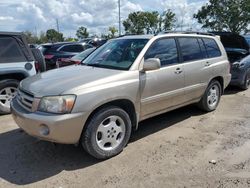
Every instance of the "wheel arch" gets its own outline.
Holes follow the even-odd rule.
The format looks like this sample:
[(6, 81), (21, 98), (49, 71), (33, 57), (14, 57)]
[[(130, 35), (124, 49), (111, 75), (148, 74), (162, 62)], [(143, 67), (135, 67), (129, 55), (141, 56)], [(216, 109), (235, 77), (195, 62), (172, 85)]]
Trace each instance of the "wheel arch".
[(26, 73), (23, 71), (16, 71), (10, 72), (12, 71), (7, 71), (3, 74), (0, 73), (0, 81), (9, 79), (13, 79), (21, 81), (22, 80), (27, 77), (28, 77), (27, 73)]
[(223, 95), (224, 91), (224, 78), (221, 76), (216, 76), (218, 77), (214, 77), (213, 80), (212, 78), (208, 85), (213, 81), (215, 80), (219, 82), (221, 86), (222, 92)]
[(100, 105), (93, 110), (89, 115), (85, 123), (83, 129), (83, 133), (85, 130), (86, 126), (85, 126), (98, 111), (106, 107), (111, 106), (115, 106), (120, 108), (127, 112), (131, 120), (132, 126), (133, 129), (137, 129), (138, 120), (137, 119), (136, 111), (134, 103), (131, 100), (127, 99), (115, 99), (117, 100), (113, 100)]

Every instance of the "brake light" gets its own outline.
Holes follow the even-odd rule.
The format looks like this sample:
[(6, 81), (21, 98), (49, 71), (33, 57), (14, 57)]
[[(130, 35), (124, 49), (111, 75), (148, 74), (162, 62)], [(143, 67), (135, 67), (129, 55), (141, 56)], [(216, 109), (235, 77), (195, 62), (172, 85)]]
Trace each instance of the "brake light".
[(40, 69), (40, 68), (39, 64), (36, 60), (35, 63), (35, 68), (38, 73)]
[(82, 62), (80, 61), (75, 61), (75, 64), (80, 64)]
[(55, 55), (44, 55), (45, 59), (52, 59), (54, 56)]

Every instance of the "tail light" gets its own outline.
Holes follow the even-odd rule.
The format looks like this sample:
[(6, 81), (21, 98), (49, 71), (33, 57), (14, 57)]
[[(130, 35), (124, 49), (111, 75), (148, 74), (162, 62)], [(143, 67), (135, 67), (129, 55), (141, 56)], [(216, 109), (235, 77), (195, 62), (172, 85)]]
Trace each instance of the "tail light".
[(36, 72), (39, 72), (40, 68), (39, 64), (36, 60), (35, 62), (35, 66)]
[(44, 55), (45, 59), (52, 59), (54, 56), (55, 55)]
[(80, 61), (75, 61), (74, 60), (75, 64), (80, 64), (82, 62)]

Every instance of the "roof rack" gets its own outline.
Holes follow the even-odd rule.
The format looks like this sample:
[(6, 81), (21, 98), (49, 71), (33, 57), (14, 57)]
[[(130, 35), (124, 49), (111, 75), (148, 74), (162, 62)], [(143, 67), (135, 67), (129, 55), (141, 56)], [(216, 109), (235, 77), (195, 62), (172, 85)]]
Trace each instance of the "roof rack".
[(181, 34), (191, 34), (204, 35), (213, 36), (217, 36), (215, 34), (207, 32), (192, 31), (166, 31), (162, 32), (155, 35), (164, 34), (176, 34), (174, 33)]

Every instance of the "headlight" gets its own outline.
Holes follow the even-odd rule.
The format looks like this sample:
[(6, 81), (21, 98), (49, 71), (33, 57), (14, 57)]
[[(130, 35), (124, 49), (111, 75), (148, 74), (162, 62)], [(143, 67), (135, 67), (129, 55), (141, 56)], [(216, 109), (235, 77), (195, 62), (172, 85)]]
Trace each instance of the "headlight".
[(75, 95), (66, 95), (62, 96), (59, 96), (43, 97), (40, 101), (38, 109), (38, 111), (54, 113), (62, 114), (66, 113), (70, 113), (74, 105), (74, 104), (76, 97)]

